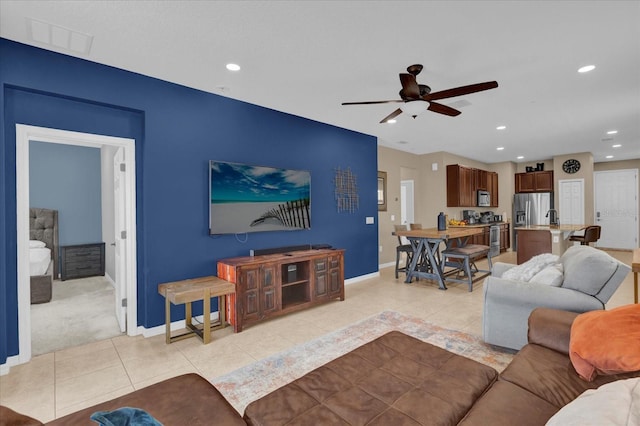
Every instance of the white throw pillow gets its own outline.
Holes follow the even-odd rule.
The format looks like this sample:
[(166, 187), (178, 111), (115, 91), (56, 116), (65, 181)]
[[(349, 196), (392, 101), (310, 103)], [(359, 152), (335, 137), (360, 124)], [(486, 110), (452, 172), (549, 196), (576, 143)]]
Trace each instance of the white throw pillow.
[(564, 277), (563, 270), (563, 266), (561, 263), (557, 263), (545, 267), (545, 268), (532, 277), (529, 282), (534, 283), (538, 283), (545, 284), (550, 286), (559, 287), (562, 285)]
[(502, 275), (502, 278), (511, 280), (528, 282), (539, 272), (549, 265), (557, 263), (559, 259), (559, 256), (548, 253), (533, 256), (531, 259), (524, 263), (508, 270)]
[(29, 243), (29, 248), (42, 248), (46, 247), (46, 244), (44, 242), (36, 240), (30, 240)]
[(555, 414), (545, 425), (549, 426), (600, 426), (604, 425), (623, 426), (640, 425), (640, 378), (624, 379), (603, 385), (597, 389), (587, 390)]

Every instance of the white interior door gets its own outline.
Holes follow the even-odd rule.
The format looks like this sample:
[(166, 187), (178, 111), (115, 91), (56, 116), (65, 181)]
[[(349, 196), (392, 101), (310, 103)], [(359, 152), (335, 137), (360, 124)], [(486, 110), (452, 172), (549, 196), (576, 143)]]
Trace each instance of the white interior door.
[(596, 224), (601, 226), (601, 236), (597, 244), (598, 247), (623, 249), (632, 249), (638, 247), (638, 169), (625, 170), (595, 172), (594, 177), (595, 207), (595, 218)]
[[(414, 180), (402, 180), (401, 183), (401, 224), (406, 226), (408, 229), (408, 224), (414, 223)], [(409, 242), (405, 237), (401, 237), (402, 244), (408, 244)]]
[(124, 148), (120, 147), (116, 152), (113, 160), (114, 178), (114, 201), (115, 257), (115, 314), (122, 333), (126, 330), (126, 306), (124, 302), (126, 297), (126, 264), (127, 260), (125, 239), (127, 230), (125, 214), (126, 198), (125, 173)]
[(559, 192), (559, 204), (558, 209), (560, 224), (569, 224), (580, 225), (584, 224), (585, 219), (584, 218), (584, 179), (571, 179), (569, 180), (559, 180), (558, 184)]
[(414, 222), (414, 180), (402, 180), (401, 183), (401, 224), (406, 225)]

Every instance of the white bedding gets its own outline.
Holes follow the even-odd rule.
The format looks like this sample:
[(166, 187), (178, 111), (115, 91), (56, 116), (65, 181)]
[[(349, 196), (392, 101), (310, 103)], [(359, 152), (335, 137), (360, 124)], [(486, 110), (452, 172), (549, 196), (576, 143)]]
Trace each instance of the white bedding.
[(30, 251), (30, 276), (34, 276), (43, 275), (47, 272), (48, 267), (51, 260), (51, 249), (44, 247), (40, 247), (36, 248), (30, 248), (29, 253)]

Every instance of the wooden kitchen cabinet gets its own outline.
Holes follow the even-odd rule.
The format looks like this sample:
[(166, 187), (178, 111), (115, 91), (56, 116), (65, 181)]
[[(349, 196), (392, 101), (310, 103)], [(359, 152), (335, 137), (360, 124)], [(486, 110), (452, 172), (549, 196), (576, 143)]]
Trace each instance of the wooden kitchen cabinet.
[(235, 284), (235, 294), (230, 296), (227, 306), (227, 319), (234, 327), (234, 332), (240, 332), (246, 326), (277, 316), (292, 312), (337, 299), (344, 300), (344, 250), (321, 249), (319, 250), (305, 250), (279, 254), (230, 258), (220, 260), (217, 265), (218, 277)]
[(475, 190), (489, 190), (488, 181), (488, 172), (484, 170), (478, 169), (472, 169), (473, 171), (475, 183)]
[(509, 223), (505, 223), (500, 225), (500, 251), (501, 253), (507, 251), (510, 247), (510, 225)]
[(494, 172), (487, 172), (487, 189), (490, 193), (490, 201), (491, 207), (499, 207), (498, 191), (499, 193), (498, 180), (498, 173)]
[(551, 253), (552, 249), (551, 234), (548, 230), (522, 230), (518, 229), (516, 234), (517, 242), (517, 264), (522, 264), (538, 254)]
[(454, 164), (455, 165), (447, 165), (447, 207), (477, 207), (477, 190), (490, 191), (491, 207), (498, 207), (498, 173)]
[(487, 225), (483, 227), (482, 233), (477, 234), (473, 235), (470, 239), (472, 244), (476, 244), (489, 246), (490, 244), (490, 225)]
[(536, 172), (520, 173), (515, 174), (515, 185), (516, 193), (539, 192), (551, 192), (554, 188), (554, 184), (553, 171), (540, 171)]
[(476, 207), (476, 193), (475, 186), (474, 169), (465, 166), (457, 165), (447, 165), (447, 207)]

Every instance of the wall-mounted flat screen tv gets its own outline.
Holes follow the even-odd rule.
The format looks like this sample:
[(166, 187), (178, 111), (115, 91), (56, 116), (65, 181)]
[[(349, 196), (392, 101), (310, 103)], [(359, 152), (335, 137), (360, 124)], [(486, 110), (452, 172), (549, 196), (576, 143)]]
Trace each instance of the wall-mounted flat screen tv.
[(295, 170), (218, 161), (210, 160), (209, 165), (209, 184), (210, 206), (209, 215), (210, 235), (223, 234), (306, 229), (310, 228), (310, 171)]

